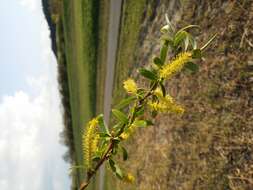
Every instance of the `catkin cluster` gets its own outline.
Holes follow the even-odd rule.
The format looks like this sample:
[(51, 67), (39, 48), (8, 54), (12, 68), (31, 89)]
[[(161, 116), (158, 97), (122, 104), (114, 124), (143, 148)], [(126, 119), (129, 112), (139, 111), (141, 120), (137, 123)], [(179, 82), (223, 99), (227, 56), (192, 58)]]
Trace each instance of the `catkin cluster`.
[(83, 133), (82, 139), (83, 145), (84, 165), (89, 169), (92, 167), (92, 158), (97, 150), (99, 139), (98, 129), (97, 124), (98, 126), (98, 122), (97, 118), (95, 118), (91, 120), (86, 127), (86, 131), (87, 132)]

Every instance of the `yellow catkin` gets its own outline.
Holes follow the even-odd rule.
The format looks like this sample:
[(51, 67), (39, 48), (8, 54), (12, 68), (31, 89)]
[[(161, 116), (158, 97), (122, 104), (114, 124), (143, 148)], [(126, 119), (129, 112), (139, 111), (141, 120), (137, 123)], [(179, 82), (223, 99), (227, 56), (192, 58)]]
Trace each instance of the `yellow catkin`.
[(135, 179), (135, 178), (132, 174), (128, 173), (128, 174), (124, 176), (123, 180), (126, 182), (130, 183), (134, 183)]
[(134, 132), (136, 127), (135, 125), (131, 125), (127, 130), (126, 128), (126, 132), (125, 130), (122, 134), (121, 132), (120, 138), (123, 140), (127, 140)]
[[(95, 118), (91, 120), (86, 127), (86, 132), (83, 134), (82, 139), (83, 155), (84, 159), (84, 163), (87, 168), (91, 168), (91, 162), (94, 151), (94, 146), (96, 150), (97, 143), (98, 145), (97, 130), (97, 126), (98, 122), (97, 118)], [(95, 145), (96, 143), (96, 147)]]
[(133, 79), (129, 79), (125, 81), (124, 80), (123, 85), (124, 89), (128, 92), (126, 93), (135, 94), (137, 93), (137, 86), (134, 80)]
[(153, 102), (149, 101), (148, 104), (150, 108), (156, 111), (165, 112), (165, 113), (167, 112), (180, 114), (184, 113), (184, 109), (179, 105), (176, 104), (171, 96), (167, 95), (166, 97), (159, 97), (159, 101), (155, 102)]
[(172, 62), (162, 67), (162, 69), (160, 71), (160, 77), (163, 78), (167, 78), (167, 79), (169, 78), (178, 72), (183, 68), (184, 64), (190, 60), (192, 55), (190, 52), (184, 52), (180, 54), (172, 61)]
[(163, 94), (161, 88), (156, 88), (156, 91), (155, 89), (154, 94), (158, 97), (163, 97)]
[(100, 138), (99, 134), (96, 134), (96, 135), (93, 140), (91, 146), (91, 153), (93, 154), (97, 151), (98, 147), (99, 140)]

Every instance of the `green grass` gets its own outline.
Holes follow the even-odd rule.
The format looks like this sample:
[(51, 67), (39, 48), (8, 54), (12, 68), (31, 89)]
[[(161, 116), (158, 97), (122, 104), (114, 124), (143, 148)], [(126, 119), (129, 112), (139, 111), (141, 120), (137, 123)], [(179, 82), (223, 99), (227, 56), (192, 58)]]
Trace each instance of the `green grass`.
[[(65, 51), (67, 61), (68, 81), (70, 92), (70, 100), (72, 121), (75, 149), (76, 165), (80, 165), (83, 164), (82, 146), (82, 133), (85, 127), (85, 124), (96, 114), (96, 107), (101, 109), (101, 101), (96, 104), (97, 86), (97, 82), (96, 77), (98, 72), (100, 80), (104, 76), (99, 74), (103, 69), (104, 66), (100, 64), (97, 72), (97, 68), (98, 55), (97, 51), (98, 47), (104, 46), (105, 41), (98, 46), (99, 35), (105, 35), (106, 31), (103, 29), (100, 34), (98, 34), (99, 20), (98, 13), (99, 15), (99, 2), (88, 0), (79, 0), (73, 1), (63, 0), (62, 15), (64, 29)], [(76, 177), (77, 177), (76, 182), (78, 186), (83, 181), (85, 172), (81, 171), (78, 171)], [(101, 89), (103, 84), (99, 83), (99, 89)], [(100, 94), (104, 90), (99, 90), (98, 94)], [(101, 52), (101, 56), (105, 56)]]
[(114, 101), (112, 102), (117, 102), (120, 98), (124, 96), (124, 92), (122, 86), (122, 82), (127, 79), (133, 67), (134, 60), (134, 56), (137, 54), (136, 49), (138, 45), (138, 41), (140, 33), (141, 27), (142, 18), (144, 13), (146, 4), (145, 5), (145, 0), (134, 1), (134, 0), (125, 1), (123, 6), (120, 31), (119, 41), (119, 45), (117, 54), (117, 58), (115, 70), (114, 83), (114, 97), (113, 95)]

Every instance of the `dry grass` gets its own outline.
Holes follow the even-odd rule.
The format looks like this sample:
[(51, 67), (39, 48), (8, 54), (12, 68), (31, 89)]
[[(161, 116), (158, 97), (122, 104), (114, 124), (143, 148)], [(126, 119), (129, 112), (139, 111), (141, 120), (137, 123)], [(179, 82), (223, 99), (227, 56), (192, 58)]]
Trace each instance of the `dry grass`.
[[(253, 90), (252, 86), (253, 80), (252, 76), (253, 68), (252, 64), (253, 60), (251, 42), (253, 35), (253, 27), (247, 23), (253, 18), (253, 1), (220, 1), (216, 0), (211, 2), (205, 1), (184, 1), (183, 5), (179, 6), (175, 4), (173, 9), (177, 14), (170, 12), (173, 22), (178, 26), (189, 24), (199, 24), (203, 30), (199, 38), (200, 42), (205, 41), (213, 34), (217, 32), (219, 36), (216, 42), (206, 53), (206, 59), (201, 64), (199, 73), (195, 74), (183, 73), (174, 77), (169, 83), (168, 88), (169, 92), (186, 108), (187, 112), (182, 117), (173, 115), (159, 115), (156, 119), (156, 125), (146, 130), (139, 130), (126, 146), (130, 152), (130, 161), (122, 163), (124, 168), (133, 172), (136, 176), (136, 183), (129, 186), (121, 182), (116, 184), (116, 189), (160, 190), (214, 190), (218, 189), (239, 190), (249, 190), (253, 189)], [(168, 11), (169, 6), (162, 2), (157, 8), (158, 15), (154, 21), (148, 23), (149, 29), (142, 35), (143, 40), (138, 49), (138, 53), (133, 56), (136, 64), (146, 65), (150, 63), (152, 54), (158, 53), (158, 45), (155, 40), (159, 36), (155, 31), (160, 27), (163, 20), (163, 13)], [(137, 76), (135, 70), (133, 76)]]

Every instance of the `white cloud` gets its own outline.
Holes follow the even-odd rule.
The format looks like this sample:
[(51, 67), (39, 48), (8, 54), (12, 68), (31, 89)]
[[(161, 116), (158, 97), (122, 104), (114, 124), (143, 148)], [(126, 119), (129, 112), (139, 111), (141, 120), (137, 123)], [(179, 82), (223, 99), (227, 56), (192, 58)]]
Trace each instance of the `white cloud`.
[[(0, 190), (14, 189), (19, 190), (25, 189), (44, 190), (47, 185), (52, 183), (52, 189), (58, 190), (55, 187), (67, 185), (66, 180), (67, 167), (63, 162), (61, 156), (65, 149), (59, 145), (58, 135), (62, 125), (62, 123), (59, 106), (59, 98), (57, 95), (57, 90), (51, 82), (45, 79), (36, 81), (33, 77), (30, 84), (36, 84), (35, 88), (40, 88), (40, 91), (36, 97), (32, 97), (25, 92), (21, 91), (16, 92), (13, 96), (4, 96), (0, 104), (0, 124), (1, 128), (0, 139), (0, 161), (1, 165), (0, 176)], [(46, 176), (52, 176), (52, 178), (48, 177)], [(69, 187), (65, 187), (67, 190)]]
[(29, 10), (33, 12), (37, 10), (39, 7), (40, 1), (38, 0), (19, 0), (20, 5), (21, 5)]

